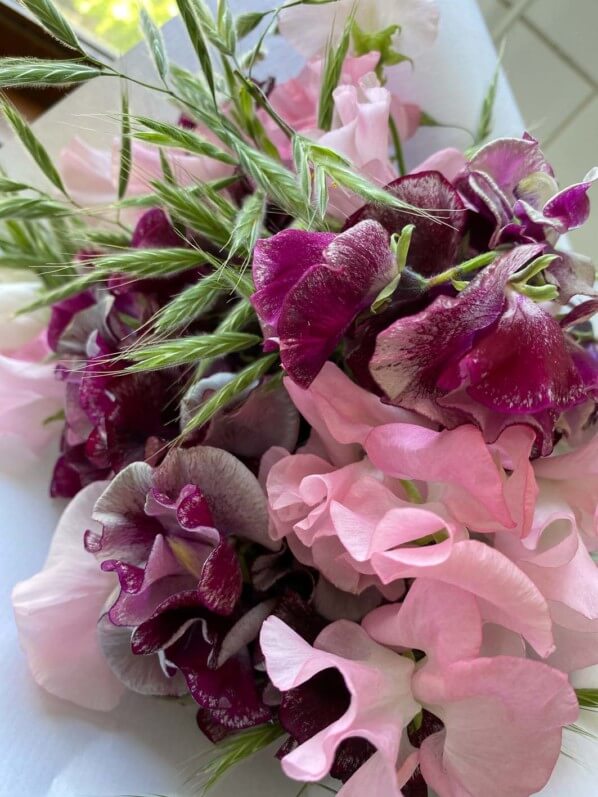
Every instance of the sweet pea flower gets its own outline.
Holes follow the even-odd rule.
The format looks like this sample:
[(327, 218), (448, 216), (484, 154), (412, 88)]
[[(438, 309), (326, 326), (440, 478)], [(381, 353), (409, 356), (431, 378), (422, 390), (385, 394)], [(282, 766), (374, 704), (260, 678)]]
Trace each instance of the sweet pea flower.
[(213, 724), (233, 730), (266, 721), (271, 714), (258, 695), (248, 644), (255, 638), (268, 607), (262, 607), (239, 617), (243, 578), (235, 544), (237, 538), (273, 549), (277, 547), (267, 536), (267, 515), (265, 499), (257, 479), (239, 460), (222, 450), (205, 446), (171, 451), (157, 469), (143, 462), (132, 463), (115, 477), (96, 503), (93, 516), (101, 526), (101, 532), (91, 531), (85, 535), (85, 547), (96, 555), (104, 572), (117, 574), (120, 586), (107, 604), (99, 625), (101, 647), (113, 672), (130, 690), (153, 694), (181, 694), (189, 690)]
[(18, 314), (19, 311), (36, 300), (42, 286), (41, 282), (32, 272), (14, 271), (4, 268), (0, 273), (0, 354), (10, 354), (21, 349), (34, 340), (43, 332), (48, 322), (48, 314), (44, 309), (24, 314)]
[[(276, 617), (265, 621), (260, 638), (268, 673), (277, 687), (296, 704), (318, 674), (336, 669), (343, 678), (349, 699), (340, 716), (322, 719), (320, 729), (281, 759), (285, 773), (296, 780), (317, 781), (331, 771), (341, 743), (365, 738), (376, 751), (341, 790), (342, 797), (358, 797), (365, 783), (377, 795), (401, 796), (401, 788), (419, 763), (424, 780), (441, 797), (463, 794), (529, 797), (548, 781), (559, 754), (563, 727), (578, 718), (577, 699), (565, 676), (547, 665), (509, 656), (481, 657), (483, 620), (474, 598), (459, 588), (417, 578), (400, 608), (394, 603), (372, 611), (361, 626), (341, 620), (325, 628), (312, 647)], [(416, 740), (419, 751), (405, 755), (405, 729), (422, 708), (436, 719)], [(402, 650), (420, 650), (427, 656), (415, 666), (412, 658), (401, 655)]]
[[(73, 199), (85, 207), (109, 205), (116, 201), (120, 158), (120, 139), (114, 139), (111, 151), (96, 148), (78, 137), (74, 137), (60, 153), (60, 170), (66, 187)], [(167, 149), (165, 153), (178, 184), (184, 186), (228, 176), (234, 171), (232, 166), (204, 156), (198, 157), (177, 149)], [(127, 187), (127, 196), (132, 197), (151, 193), (151, 181), (163, 179), (159, 149), (138, 141), (132, 141), (130, 178)], [(205, 134), (209, 139), (214, 137), (210, 134)]]
[(252, 299), (269, 345), (280, 345), (282, 364), (295, 381), (304, 386), (309, 385), (338, 344), (344, 332), (359, 313), (370, 305), (379, 292), (393, 278), (397, 268), (386, 231), (377, 222), (365, 221), (338, 235), (297, 230), (285, 230), (270, 238), (258, 241), (254, 250), (253, 275), (256, 289)]
[(592, 399), (596, 390), (596, 366), (563, 330), (557, 321), (537, 303), (512, 287), (510, 279), (545, 249), (542, 245), (524, 245), (512, 249), (486, 268), (456, 297), (440, 296), (419, 313), (399, 319), (378, 335), (376, 349), (369, 367), (373, 378), (393, 403), (415, 411), (449, 428), (472, 422), (479, 426), (488, 442), (494, 442), (503, 430), (511, 425), (526, 424), (536, 431), (539, 449), (545, 454), (552, 450), (554, 425), (564, 411)]
[(58, 434), (58, 424), (45, 422), (62, 408), (64, 389), (54, 378), (54, 364), (46, 361), (51, 353), (46, 342), (45, 329), (47, 322), (47, 313), (37, 312), (16, 316), (17, 312), (36, 299), (41, 286), (41, 282), (32, 276), (24, 278), (21, 272), (7, 272), (0, 274), (0, 468), (5, 471), (17, 471), (35, 459)]
[[(423, 577), (461, 586), (477, 598), (486, 618), (522, 635), (544, 657), (554, 650), (548, 606), (538, 589), (514, 563), (490, 545), (470, 537), (468, 529), (483, 534), (501, 531), (519, 536), (529, 533), (529, 506), (536, 495), (527, 457), (509, 461), (511, 476), (500, 465), (497, 454), (485, 444), (479, 431), (472, 424), (442, 433), (426, 427), (419, 417), (382, 403), (380, 399), (355, 385), (335, 366), (328, 362), (308, 390), (303, 390), (287, 379), (287, 388), (295, 404), (314, 430), (306, 446), (294, 455), (278, 458), (266, 477), (273, 539), (285, 539), (298, 561), (317, 568), (336, 588), (358, 595), (373, 586), (392, 601), (404, 592), (404, 579)], [(500, 443), (515, 455), (510, 444), (501, 437)]]
[[(323, 134), (318, 128), (318, 111), (323, 65), (323, 58), (316, 58), (309, 61), (297, 76), (283, 83), (277, 83), (269, 94), (268, 99), (275, 111), (295, 130), (310, 138), (317, 139)], [(357, 86), (366, 76), (373, 72), (379, 60), (379, 53), (371, 52), (359, 57), (347, 57), (343, 63), (338, 85), (343, 86)], [(288, 138), (268, 114), (261, 110), (258, 114), (270, 138), (277, 148), (283, 160), (292, 161), (292, 147)]]
[[(501, 533), (495, 535), (495, 546), (516, 564), (518, 568), (530, 578), (547, 601), (552, 619), (556, 650), (548, 659), (549, 663), (567, 672), (598, 664), (598, 569), (590, 554), (598, 548), (598, 439), (595, 435), (589, 443), (566, 452), (535, 460), (532, 466), (534, 479), (539, 487), (534, 507), (530, 533), (523, 539)], [(521, 426), (510, 429), (512, 444), (511, 452), (529, 452), (529, 430)]]
[(395, 50), (410, 58), (417, 57), (434, 43), (438, 32), (439, 12), (435, 0), (402, 0), (392, 3), (382, 0), (360, 0), (356, 3), (351, 0), (338, 0), (338, 2), (316, 6), (301, 6), (285, 8), (279, 15), (279, 26), (281, 34), (302, 54), (308, 58), (324, 54), (328, 45), (336, 46), (349, 16), (355, 11), (355, 22), (364, 33), (376, 33), (397, 26), (392, 42)]
[[(394, 120), (400, 139), (405, 142), (417, 131), (420, 118), (420, 109), (415, 103), (403, 101), (399, 94), (393, 94), (381, 85), (374, 71), (381, 54), (374, 51), (359, 57), (346, 57), (337, 86), (333, 93), (334, 111), (331, 130), (325, 132), (318, 128), (318, 116), (319, 98), (323, 67), (323, 58), (316, 58), (309, 62), (297, 77), (275, 87), (269, 96), (273, 108), (294, 130), (346, 157), (354, 169), (379, 185), (384, 185), (397, 178), (396, 170), (389, 158), (389, 119)], [(331, 184), (328, 212), (339, 218), (344, 218), (361, 205), (360, 200), (354, 193)], [(292, 147), (288, 138), (263, 110), (259, 115), (270, 138), (276, 146), (283, 160), (292, 161)]]
[(579, 183), (559, 191), (552, 169), (535, 139), (526, 134), (522, 139), (506, 138), (493, 141), (478, 150), (456, 181), (456, 186), (474, 210), (483, 214), (493, 223), (494, 229), (490, 242), (491, 248), (504, 241), (548, 241), (553, 245), (560, 235), (583, 225), (589, 216), (588, 189), (598, 178), (598, 169), (594, 169)]
[(96, 559), (84, 549), (83, 539), (86, 528), (98, 532), (101, 528), (91, 518), (94, 505), (108, 483), (96, 482), (82, 489), (64, 511), (54, 535), (47, 560), (41, 572), (16, 585), (13, 591), (12, 600), (21, 644), (36, 682), (52, 694), (90, 709), (109, 710), (117, 705), (124, 691), (124, 686), (111, 671), (101, 650), (97, 629), (97, 620), (116, 583), (115, 575), (98, 569)]

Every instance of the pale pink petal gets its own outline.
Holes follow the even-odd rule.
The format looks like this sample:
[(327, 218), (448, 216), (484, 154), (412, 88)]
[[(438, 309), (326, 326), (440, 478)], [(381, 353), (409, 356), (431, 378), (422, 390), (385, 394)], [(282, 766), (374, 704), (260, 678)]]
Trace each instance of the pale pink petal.
[(47, 561), (42, 572), (15, 586), (12, 598), (21, 644), (27, 656), (30, 668), (37, 683), (51, 693), (85, 707), (100, 710), (111, 710), (119, 701), (125, 688), (112, 673), (100, 649), (96, 627), (103, 607), (115, 584), (114, 574), (101, 571), (94, 557), (83, 549), (83, 536), (86, 529), (100, 530), (91, 517), (93, 505), (105, 487), (105, 482), (96, 482), (83, 489), (68, 506), (58, 524)]
[(344, 679), (351, 696), (350, 707), (341, 718), (292, 751), (282, 761), (283, 769), (288, 776), (298, 780), (318, 781), (329, 772), (338, 745), (345, 739), (355, 736), (365, 738), (375, 746), (388, 765), (394, 767), (398, 757), (402, 730), (419, 709), (411, 697), (410, 684), (414, 663), (373, 642), (361, 627), (348, 621), (338, 621), (328, 626), (317, 639), (313, 647), (276, 617), (270, 617), (263, 625), (260, 640), (268, 672), (275, 686), (284, 692), (307, 681), (317, 673), (332, 667), (338, 669)]
[(504, 493), (501, 469), (497, 467), (479, 429), (469, 424), (454, 429), (438, 432), (418, 426), (398, 423), (378, 427), (369, 434), (365, 443), (366, 452), (374, 464), (387, 474), (396, 478), (415, 479), (448, 485), (442, 494), (443, 502), (449, 507), (455, 518), (476, 530), (484, 530), (489, 520), (497, 521), (506, 528), (513, 528), (515, 524), (507, 505)]
[(561, 749), (563, 727), (576, 721), (579, 711), (576, 696), (565, 675), (541, 663), (517, 658), (500, 657), (456, 662), (440, 670), (425, 667), (414, 676), (414, 694), (424, 706), (429, 706), (445, 725), (445, 730), (425, 740), (420, 749), (420, 765), (426, 782), (441, 797), (465, 797), (471, 795), (490, 797), (529, 797), (541, 789), (550, 778)]
[[(302, 389), (289, 379), (285, 379), (285, 385), (295, 405), (304, 417), (317, 432), (328, 451), (331, 461), (337, 464), (346, 464), (356, 458), (360, 449), (356, 444), (363, 445), (368, 434), (375, 427), (392, 423), (404, 423), (419, 424), (421, 419), (417, 415), (382, 402), (379, 398), (356, 384), (332, 362), (327, 362), (307, 390)], [(423, 424), (428, 425), (424, 419)]]
[(458, 660), (477, 657), (482, 643), (482, 619), (474, 596), (457, 587), (420, 578), (413, 584), (401, 606), (387, 605), (374, 610), (363, 620), (363, 627), (374, 640), (388, 646), (424, 650), (430, 663), (441, 666)]
[(60, 171), (64, 182), (72, 198), (82, 206), (107, 205), (115, 201), (116, 197), (116, 186), (112, 177), (111, 152), (93, 147), (78, 137), (74, 137), (60, 153)]
[(0, 355), (0, 468), (5, 471), (15, 472), (36, 458), (49, 443), (58, 436), (61, 430), (61, 423), (45, 422), (63, 408), (64, 401), (64, 384), (56, 380), (54, 364), (45, 364), (22, 360)]
[(548, 656), (554, 649), (549, 611), (546, 601), (531, 580), (505, 556), (488, 545), (474, 540), (454, 542), (447, 560), (439, 564), (410, 566), (400, 565), (400, 550), (373, 554), (372, 561), (374, 570), (384, 583), (390, 583), (399, 578), (423, 578), (432, 579), (457, 586), (477, 597), (484, 618), (523, 635), (542, 657)]
[(438, 171), (451, 183), (463, 169), (466, 164), (466, 159), (462, 152), (453, 148), (447, 148), (438, 151), (432, 154), (410, 172), (412, 174), (429, 171)]

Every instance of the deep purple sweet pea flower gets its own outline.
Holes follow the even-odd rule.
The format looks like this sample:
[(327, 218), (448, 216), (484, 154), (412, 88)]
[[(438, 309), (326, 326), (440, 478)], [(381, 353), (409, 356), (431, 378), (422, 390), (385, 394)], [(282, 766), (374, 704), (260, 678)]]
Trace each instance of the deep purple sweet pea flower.
[(302, 387), (307, 388), (336, 347), (345, 331), (358, 314), (367, 308), (383, 287), (389, 283), (396, 273), (396, 261), (389, 244), (389, 235), (378, 222), (367, 220), (340, 234), (286, 230), (268, 239), (258, 241), (254, 252), (253, 273), (256, 291), (251, 298), (263, 327), (267, 347), (279, 345), (283, 366), (294, 381)]
[(137, 460), (153, 461), (157, 453), (163, 451), (165, 444), (178, 435), (178, 417), (175, 399), (181, 390), (184, 374), (180, 371), (158, 371), (136, 374), (120, 375), (121, 364), (110, 363), (101, 356), (89, 360), (84, 367), (70, 372), (67, 377), (64, 431), (61, 444), (61, 454), (55, 466), (51, 486), (51, 495), (55, 497), (71, 497), (87, 484), (110, 476)]
[(507, 252), (481, 273), (456, 297), (440, 296), (419, 314), (399, 319), (378, 336), (376, 350), (370, 365), (371, 374), (392, 403), (413, 410), (449, 428), (473, 421), (480, 427), (489, 443), (494, 441), (506, 426), (526, 423), (536, 430), (539, 448), (546, 454), (551, 451), (556, 420), (562, 412), (591, 398), (592, 389), (573, 356), (573, 343), (556, 320), (532, 300), (514, 290), (509, 284), (510, 277), (543, 251), (542, 245), (525, 245)]
[(100, 560), (102, 569), (117, 574), (119, 585), (99, 623), (101, 646), (113, 671), (131, 690), (153, 694), (181, 694), (188, 690), (216, 725), (235, 730), (267, 721), (272, 715), (258, 691), (249, 643), (257, 638), (261, 624), (272, 610), (272, 602), (259, 604), (243, 614), (239, 613), (243, 579), (237, 548), (237, 542), (272, 548), (273, 544), (267, 534), (268, 522), (266, 499), (256, 478), (240, 461), (223, 450), (207, 447), (173, 450), (157, 469), (140, 462), (132, 464), (114, 478), (96, 504), (93, 517), (103, 526), (100, 534), (87, 532), (84, 545)]
[(589, 214), (588, 189), (598, 177), (598, 170), (594, 169), (579, 183), (559, 191), (552, 169), (534, 138), (526, 134), (523, 139), (507, 138), (495, 140), (481, 148), (468, 163), (464, 171), (456, 180), (456, 186), (471, 208), (493, 221), (494, 229), (488, 245), (492, 248), (502, 242), (546, 242), (554, 244), (560, 235), (584, 224)]
[(410, 244), (407, 263), (410, 269), (426, 277), (439, 273), (455, 263), (466, 231), (467, 215), (465, 207), (457, 191), (438, 171), (427, 171), (398, 178), (385, 187), (385, 191), (411, 206), (428, 211), (429, 215), (416, 216), (411, 212), (374, 203), (367, 204), (352, 215), (344, 225), (346, 230), (367, 219), (377, 221), (391, 234), (399, 234), (406, 225), (415, 224)]

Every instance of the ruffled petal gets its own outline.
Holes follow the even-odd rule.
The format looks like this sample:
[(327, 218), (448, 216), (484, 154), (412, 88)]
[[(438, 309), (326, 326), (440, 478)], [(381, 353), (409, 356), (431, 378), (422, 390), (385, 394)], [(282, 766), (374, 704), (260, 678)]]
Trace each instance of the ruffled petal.
[(90, 516), (96, 499), (105, 487), (105, 483), (95, 483), (83, 489), (69, 505), (59, 521), (46, 564), (41, 572), (14, 587), (12, 599), (21, 644), (25, 651), (32, 674), (38, 684), (54, 695), (91, 709), (110, 710), (117, 705), (124, 691), (123, 685), (113, 674), (103, 655), (97, 634), (96, 625), (103, 607), (114, 586), (114, 576), (100, 571), (95, 560), (83, 547), (83, 535), (86, 528), (95, 526)]

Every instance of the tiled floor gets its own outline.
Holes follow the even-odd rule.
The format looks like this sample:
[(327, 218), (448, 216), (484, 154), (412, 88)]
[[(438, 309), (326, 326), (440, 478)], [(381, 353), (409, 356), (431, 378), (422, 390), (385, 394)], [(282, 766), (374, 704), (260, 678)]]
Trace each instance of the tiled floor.
[[(598, 47), (596, 41), (598, 26), (598, 0), (478, 0), (496, 43), (506, 40), (503, 63), (529, 130), (539, 137), (562, 185), (579, 181), (591, 167), (598, 164)], [(598, 261), (598, 188), (592, 191), (595, 211), (591, 220), (582, 230), (572, 233), (571, 241), (575, 248)]]

